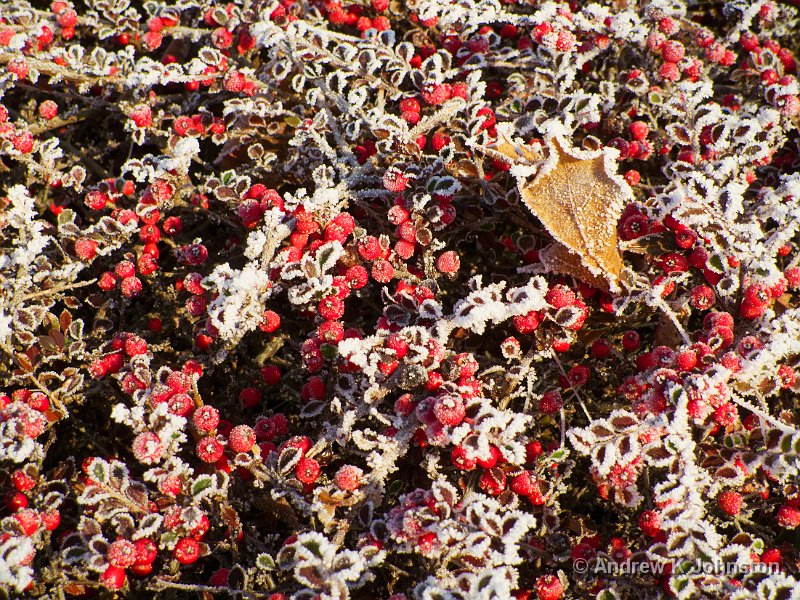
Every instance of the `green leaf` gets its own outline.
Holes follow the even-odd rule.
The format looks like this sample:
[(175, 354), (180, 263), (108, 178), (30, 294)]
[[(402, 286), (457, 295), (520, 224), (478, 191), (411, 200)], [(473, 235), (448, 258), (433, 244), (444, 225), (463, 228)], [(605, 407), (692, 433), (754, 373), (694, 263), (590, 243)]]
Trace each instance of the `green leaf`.
[(263, 553), (258, 555), (256, 559), (256, 566), (261, 569), (269, 571), (274, 570), (276, 567), (275, 563), (272, 557), (269, 554)]
[(108, 482), (110, 468), (108, 463), (102, 459), (96, 458), (91, 465), (91, 469), (92, 478), (99, 483), (104, 484)]
[(232, 170), (223, 172), (221, 178), (223, 184), (227, 186), (231, 184), (235, 179), (236, 173)]
[(302, 543), (303, 547), (307, 549), (314, 555), (319, 558), (322, 558), (321, 547), (317, 541), (312, 539), (313, 540), (307, 540)]
[(64, 209), (58, 216), (57, 220), (60, 227), (66, 224), (73, 223), (75, 219), (76, 214), (73, 210), (69, 209)]
[(192, 485), (191, 488), (192, 495), (197, 498), (207, 495), (209, 490), (214, 486), (214, 482), (211, 476), (206, 475), (198, 477)]
[(323, 344), (320, 348), (320, 352), (325, 360), (334, 360), (338, 355), (338, 350), (336, 346), (332, 344)]

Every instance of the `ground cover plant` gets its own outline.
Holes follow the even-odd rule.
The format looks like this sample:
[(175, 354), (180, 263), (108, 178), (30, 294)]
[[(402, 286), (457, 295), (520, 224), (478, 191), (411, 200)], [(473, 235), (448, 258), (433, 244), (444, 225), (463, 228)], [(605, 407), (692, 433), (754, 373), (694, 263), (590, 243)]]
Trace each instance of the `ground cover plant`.
[(101, 0), (0, 4), (0, 587), (9, 598), (474, 598), (795, 598), (800, 594), (800, 437), (797, 364), (800, 359), (800, 88), (796, 77), (800, 24), (797, 2), (732, 1), (298, 0)]

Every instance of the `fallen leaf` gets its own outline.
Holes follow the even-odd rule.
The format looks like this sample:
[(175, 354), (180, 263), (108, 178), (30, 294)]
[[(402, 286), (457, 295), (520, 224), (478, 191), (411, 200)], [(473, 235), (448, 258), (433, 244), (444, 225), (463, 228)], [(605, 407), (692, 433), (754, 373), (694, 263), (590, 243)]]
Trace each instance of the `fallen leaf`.
[(548, 271), (570, 275), (596, 288), (608, 291), (609, 287), (609, 283), (604, 277), (594, 274), (585, 266), (579, 255), (571, 251), (561, 243), (555, 242), (543, 248), (539, 252), (539, 260)]
[(632, 189), (616, 171), (616, 151), (609, 148), (591, 151), (577, 149), (557, 134), (545, 138), (546, 158), (539, 165), (530, 165), (536, 153), (502, 138), (496, 149), (510, 160), (522, 200), (564, 250), (551, 250), (548, 255), (551, 266), (595, 286), (601, 281), (605, 281), (603, 288), (618, 292), (623, 262), (619, 251), (616, 227), (625, 204), (633, 200)]

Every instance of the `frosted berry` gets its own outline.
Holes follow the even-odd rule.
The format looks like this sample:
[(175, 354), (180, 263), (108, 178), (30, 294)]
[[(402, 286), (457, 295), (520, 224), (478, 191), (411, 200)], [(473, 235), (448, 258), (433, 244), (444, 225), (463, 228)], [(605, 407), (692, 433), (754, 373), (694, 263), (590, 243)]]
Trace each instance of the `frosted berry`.
[(776, 516), (777, 521), (780, 526), (787, 529), (794, 529), (800, 526), (800, 509), (799, 509), (788, 504), (784, 504), (779, 509)]
[(141, 280), (134, 276), (123, 279), (120, 285), (120, 289), (124, 297), (131, 298), (138, 296), (141, 292), (143, 287)]
[(770, 300), (772, 296), (769, 287), (762, 283), (754, 283), (747, 287), (744, 292), (744, 301), (755, 306), (765, 306)]
[(638, 523), (639, 527), (645, 535), (652, 538), (657, 536), (662, 531), (660, 514), (654, 510), (646, 510), (639, 516)]
[(529, 496), (537, 485), (536, 479), (532, 475), (530, 471), (525, 470), (513, 478), (511, 484), (511, 490), (515, 493), (521, 496)]
[(433, 408), (433, 412), (437, 420), (444, 426), (456, 426), (462, 422), (466, 414), (464, 403), (460, 396), (454, 395), (445, 395), (436, 399)]
[(706, 285), (698, 285), (693, 288), (690, 293), (690, 305), (697, 310), (706, 310), (712, 307), (716, 301), (716, 297), (713, 289)]
[(268, 310), (263, 313), (262, 317), (262, 321), (258, 328), (267, 333), (271, 333), (275, 331), (279, 328), (281, 323), (281, 319), (279, 315), (275, 312), (271, 310)]
[(357, 489), (361, 484), (361, 479), (363, 475), (362, 469), (352, 465), (344, 465), (338, 470), (334, 476), (334, 482), (339, 489), (346, 491), (351, 491)]
[(632, 330), (627, 332), (623, 335), (622, 342), (623, 347), (625, 351), (631, 352), (639, 348), (640, 344), (640, 338), (639, 334), (635, 331)]
[(371, 261), (380, 257), (383, 251), (379, 241), (375, 236), (366, 236), (359, 240), (356, 247), (359, 255), (365, 260)]
[(12, 476), (12, 482), (16, 490), (20, 492), (26, 492), (31, 490), (35, 485), (36, 481), (24, 471), (20, 469), (15, 471)]
[(506, 488), (506, 474), (500, 469), (491, 468), (484, 471), (479, 480), (479, 487), (486, 493), (493, 496), (499, 496)]
[(142, 432), (133, 440), (132, 449), (134, 456), (137, 460), (146, 464), (152, 463), (157, 461), (163, 456), (164, 448), (159, 436), (152, 432)]
[(344, 302), (339, 298), (335, 296), (328, 296), (319, 303), (319, 314), (325, 319), (331, 321), (340, 319), (344, 314)]
[(302, 457), (295, 468), (295, 473), (297, 478), (301, 483), (308, 484), (314, 483), (320, 475), (320, 467), (317, 461), (312, 458)]
[(156, 544), (152, 540), (145, 538), (136, 541), (134, 544), (136, 552), (136, 558), (135, 565), (150, 565), (155, 561), (158, 552)]
[(682, 59), (685, 53), (685, 49), (682, 43), (677, 41), (666, 41), (661, 48), (662, 59), (667, 63), (677, 63)]
[(515, 329), (521, 334), (527, 334), (531, 333), (537, 329), (540, 323), (540, 319), (538, 314), (536, 311), (532, 311), (524, 315), (518, 315), (513, 318), (513, 324)]
[(90, 208), (94, 210), (102, 210), (110, 200), (106, 194), (97, 190), (93, 190), (88, 192), (84, 198), (84, 203)]
[(374, 280), (380, 283), (388, 283), (394, 277), (394, 269), (388, 261), (384, 260), (377, 260), (372, 267), (371, 274)]
[(248, 452), (252, 449), (256, 441), (254, 429), (247, 425), (238, 425), (232, 429), (228, 436), (228, 442), (229, 446), (233, 451), (241, 453)]
[(435, 106), (443, 103), (450, 98), (450, 89), (444, 84), (429, 84), (424, 86), (421, 91), (421, 96), (426, 103)]
[(383, 185), (386, 190), (397, 193), (401, 192), (407, 188), (408, 180), (402, 171), (395, 167), (391, 167), (384, 173), (383, 180)]
[(552, 391), (545, 392), (540, 400), (539, 409), (543, 414), (551, 414), (559, 412), (563, 406), (563, 400), (559, 391), (557, 390), (550, 390)]
[(563, 594), (563, 585), (557, 576), (548, 574), (539, 577), (535, 582), (534, 589), (538, 600), (559, 600)]
[(114, 566), (124, 569), (133, 565), (136, 561), (136, 546), (130, 541), (123, 539), (118, 539), (109, 546), (106, 556), (109, 563)]
[(139, 105), (131, 112), (130, 117), (136, 126), (136, 127), (143, 128), (150, 127), (152, 124), (152, 113), (150, 107), (146, 105)]
[(178, 562), (184, 565), (192, 564), (200, 557), (200, 545), (195, 539), (188, 537), (180, 539), (174, 548), (173, 555)]
[(221, 443), (213, 436), (208, 436), (203, 438), (197, 443), (196, 450), (198, 457), (206, 463), (216, 463), (223, 455), (224, 449)]
[(460, 264), (460, 260), (457, 254), (453, 251), (446, 251), (439, 256), (436, 261), (436, 267), (439, 272), (446, 274), (452, 274), (458, 271)]
[(631, 123), (630, 128), (631, 137), (635, 140), (642, 140), (646, 138), (648, 134), (649, 129), (646, 123), (642, 121), (635, 121)]
[(126, 579), (125, 569), (113, 565), (109, 565), (100, 577), (100, 581), (104, 587), (110, 590), (119, 590), (124, 586)]
[(719, 494), (717, 501), (718, 505), (722, 511), (728, 515), (733, 516), (738, 515), (741, 510), (742, 502), (742, 495), (732, 490), (726, 490)]
[(38, 114), (43, 118), (49, 120), (54, 119), (58, 114), (58, 105), (54, 101), (50, 100), (46, 100), (38, 106)]
[(41, 523), (41, 519), (39, 514), (36, 510), (28, 508), (24, 508), (14, 513), (14, 519), (22, 530), (25, 536), (31, 536), (38, 530)]
[(547, 291), (545, 299), (553, 308), (560, 309), (574, 304), (577, 298), (575, 292), (569, 288), (563, 285), (557, 285)]

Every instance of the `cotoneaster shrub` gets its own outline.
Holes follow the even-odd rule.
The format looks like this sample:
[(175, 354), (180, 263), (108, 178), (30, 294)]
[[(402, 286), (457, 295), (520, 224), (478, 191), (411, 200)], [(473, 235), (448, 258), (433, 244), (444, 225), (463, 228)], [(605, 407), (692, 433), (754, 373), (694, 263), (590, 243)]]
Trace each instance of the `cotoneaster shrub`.
[[(0, 538), (0, 587), (9, 597), (322, 598), (785, 598), (797, 594), (800, 454), (797, 365), (800, 354), (800, 163), (797, 1), (520, 2), (491, 0), (251, 1), (56, 1), (51, 3), (4, 2), (0, 8), (0, 480), (4, 497)], [(586, 245), (619, 244), (619, 287), (586, 266), (587, 256), (564, 256), (562, 222), (543, 218), (542, 196), (520, 198), (520, 179), (540, 173), (557, 136), (575, 156), (598, 156), (624, 193), (611, 242), (582, 233)], [(582, 566), (630, 560), (650, 564), (656, 573), (606, 577)], [(581, 228), (596, 189), (589, 178), (565, 209)], [(714, 574), (691, 568), (698, 561), (736, 568)]]

